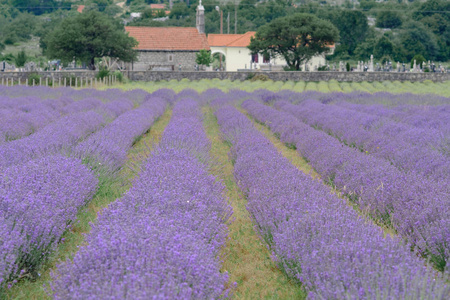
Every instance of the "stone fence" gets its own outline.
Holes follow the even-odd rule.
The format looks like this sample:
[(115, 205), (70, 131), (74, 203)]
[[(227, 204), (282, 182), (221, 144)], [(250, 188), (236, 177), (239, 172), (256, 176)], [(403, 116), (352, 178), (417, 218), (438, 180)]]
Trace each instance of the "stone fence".
[(341, 82), (382, 81), (402, 81), (421, 82), (426, 80), (430, 80), (434, 82), (439, 82), (450, 81), (450, 73), (408, 73), (386, 72), (246, 72), (180, 72), (158, 71), (147, 71), (143, 72), (135, 71), (125, 71), (124, 75), (130, 79), (136, 81), (180, 80), (185, 78), (190, 80), (213, 79), (228, 79), (232, 81), (239, 80), (241, 81), (249, 79), (256, 74), (266, 74), (271, 80), (278, 81), (315, 81), (313, 82), (336, 80)]
[[(183, 79), (193, 80), (210, 79), (228, 79), (232, 81), (239, 80), (241, 81), (246, 80), (257, 74), (263, 74), (275, 81), (315, 81), (313, 82), (336, 80), (340, 82), (383, 81), (402, 81), (421, 82), (427, 80), (438, 82), (450, 81), (450, 73), (408, 73), (386, 72), (306, 72), (253, 72), (249, 71), (237, 72), (219, 72), (191, 71), (187, 72), (171, 71), (123, 71), (124, 76), (134, 81), (182, 80)], [(96, 72), (85, 70), (80, 71), (37, 72), (0, 72), (0, 79), (7, 79), (11, 82), (23, 82), (33, 74), (38, 74), (42, 81), (46, 81), (46, 77), (50, 81), (59, 81), (59, 79), (69, 78), (73, 77), (87, 80), (95, 77)]]

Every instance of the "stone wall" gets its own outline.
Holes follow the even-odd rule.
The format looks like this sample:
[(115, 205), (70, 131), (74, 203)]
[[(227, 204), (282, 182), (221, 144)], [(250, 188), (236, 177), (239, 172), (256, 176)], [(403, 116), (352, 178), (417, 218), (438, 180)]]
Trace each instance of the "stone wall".
[(199, 51), (139, 51), (137, 61), (132, 64), (128, 64), (127, 67), (128, 70), (140, 71), (155, 70), (175, 71), (179, 71), (180, 65), (182, 71), (191, 71), (195, 70), (196, 60), (196, 54)]
[(185, 78), (191, 80), (212, 79), (216, 78), (221, 79), (238, 80), (242, 81), (250, 78), (255, 74), (264, 74), (274, 81), (286, 81), (290, 80), (297, 81), (325, 81), (336, 80), (341, 82), (382, 81), (402, 81), (421, 82), (427, 80), (438, 82), (450, 81), (450, 73), (408, 73), (386, 72), (166, 72), (162, 71), (156, 72), (149, 71), (145, 72), (132, 71), (124, 72), (129, 79), (137, 81), (181, 80)]
[[(212, 79), (216, 78), (221, 79), (238, 80), (242, 81), (248, 79), (255, 74), (264, 74), (274, 81), (285, 81), (289, 80), (298, 81), (323, 81), (336, 80), (341, 82), (382, 81), (402, 81), (421, 82), (425, 80), (430, 80), (436, 82), (450, 81), (450, 73), (407, 73), (385, 72), (213, 72), (191, 71), (176, 71), (172, 72), (168, 71), (123, 71), (124, 75), (130, 79), (136, 81), (180, 80), (185, 78), (191, 80)], [(81, 70), (83, 71), (33, 72), (0, 72), (0, 78), (13, 78), (16, 83), (20, 77), (22, 83), (32, 74), (38, 73), (42, 79), (49, 78), (53, 78), (57, 80), (60, 78), (75, 76), (76, 77), (93, 78), (97, 72), (91, 71)]]
[(38, 74), (42, 79), (49, 78), (49, 79), (53, 78), (57, 80), (65, 78), (73, 77), (94, 78), (97, 72), (95, 71), (83, 70), (79, 70), (81, 71), (75, 70), (77, 71), (53, 71), (49, 72), (45, 71), (41, 72), (0, 72), (0, 79), (3, 78), (13, 79), (16, 83), (19, 79), (23, 82), (33, 74)]

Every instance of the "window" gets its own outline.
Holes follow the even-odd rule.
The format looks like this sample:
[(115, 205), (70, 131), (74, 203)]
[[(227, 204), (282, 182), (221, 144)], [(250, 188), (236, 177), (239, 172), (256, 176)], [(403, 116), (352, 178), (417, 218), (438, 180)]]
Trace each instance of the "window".
[(254, 63), (258, 63), (258, 57), (259, 59), (258, 54), (252, 54), (252, 62)]
[(169, 62), (173, 62), (173, 55), (171, 54), (168, 55), (168, 60)]
[(263, 57), (263, 63), (270, 63), (270, 55), (268, 54), (264, 54)]

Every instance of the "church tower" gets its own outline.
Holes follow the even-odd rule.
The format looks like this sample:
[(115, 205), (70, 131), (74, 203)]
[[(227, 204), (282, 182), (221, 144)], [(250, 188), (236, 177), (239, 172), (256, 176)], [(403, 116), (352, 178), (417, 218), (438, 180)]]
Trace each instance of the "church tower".
[(200, 0), (197, 8), (196, 17), (196, 27), (199, 33), (205, 33), (205, 23), (204, 8), (202, 5), (202, 0)]

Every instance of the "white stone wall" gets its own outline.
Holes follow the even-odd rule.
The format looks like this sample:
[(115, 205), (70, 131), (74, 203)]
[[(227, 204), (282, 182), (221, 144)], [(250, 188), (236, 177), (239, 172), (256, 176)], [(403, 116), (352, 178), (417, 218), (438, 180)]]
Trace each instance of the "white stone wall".
[[(263, 63), (263, 56), (259, 53), (258, 63), (254, 63), (250, 66), (252, 57), (250, 50), (246, 47), (211, 47), (212, 54), (216, 52), (225, 54), (226, 67), (226, 71), (234, 72), (238, 70), (248, 69), (277, 70), (281, 70), (287, 65), (285, 61), (282, 57), (276, 57), (270, 59), (270, 63)], [(326, 64), (325, 55), (319, 55), (312, 58), (308, 63), (308, 69), (311, 71), (317, 70), (317, 68)], [(302, 70), (304, 70), (305, 65), (302, 65)]]

